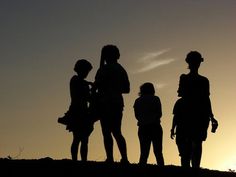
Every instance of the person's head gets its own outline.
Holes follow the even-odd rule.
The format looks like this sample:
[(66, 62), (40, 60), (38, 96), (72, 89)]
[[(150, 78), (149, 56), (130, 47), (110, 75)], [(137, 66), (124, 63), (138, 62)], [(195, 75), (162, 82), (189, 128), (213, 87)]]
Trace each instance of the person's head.
[(185, 60), (188, 64), (190, 70), (195, 70), (193, 69), (197, 70), (200, 66), (201, 62), (205, 61), (204, 60), (201, 55), (198, 51), (190, 51), (187, 55)]
[(120, 58), (120, 53), (118, 48), (117, 47), (117, 46), (111, 44), (103, 46), (101, 53), (101, 58), (104, 62), (105, 60), (107, 64), (108, 63), (116, 61)]
[(92, 66), (90, 62), (89, 62), (85, 59), (81, 59), (77, 60), (76, 64), (75, 62), (74, 70), (77, 74), (83, 78), (86, 78), (88, 74), (92, 69)]
[(155, 93), (155, 89), (152, 83), (148, 82), (145, 83), (140, 86), (140, 90), (139, 94), (140, 96), (145, 95), (154, 95)]

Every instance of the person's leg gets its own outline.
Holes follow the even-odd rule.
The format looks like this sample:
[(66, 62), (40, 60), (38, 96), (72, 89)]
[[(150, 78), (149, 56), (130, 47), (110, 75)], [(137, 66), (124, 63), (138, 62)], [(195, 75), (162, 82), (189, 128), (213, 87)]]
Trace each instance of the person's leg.
[(121, 160), (124, 162), (126, 161), (128, 162), (127, 152), (127, 148), (125, 139), (121, 133), (122, 132), (114, 132), (113, 134), (115, 139), (116, 139), (117, 144), (122, 158)]
[(139, 164), (143, 165), (147, 164), (147, 162), (150, 150), (151, 142), (149, 135), (148, 135), (146, 127), (139, 127), (138, 134), (140, 145), (140, 153)]
[(162, 150), (162, 146), (163, 132), (162, 128), (159, 124), (157, 128), (156, 126), (152, 128), (152, 136), (153, 148), (157, 163), (160, 166), (164, 166), (164, 160)]
[(118, 111), (117, 111), (115, 115), (112, 117), (114, 117), (114, 121), (112, 126), (112, 133), (114, 137), (116, 140), (121, 156), (122, 157), (121, 162), (126, 163), (128, 163), (127, 150), (126, 142), (124, 136), (122, 135), (121, 128), (122, 114), (122, 110)]
[(186, 137), (182, 134), (177, 134), (176, 137), (176, 142), (178, 149), (181, 162), (181, 166), (184, 167), (189, 168), (190, 166), (191, 150), (191, 141)]
[(79, 142), (80, 144), (80, 139), (77, 133), (75, 132), (73, 132), (73, 140), (71, 146), (71, 153), (72, 159), (73, 161), (77, 161), (78, 152)]
[(192, 143), (193, 150), (192, 151), (192, 167), (195, 168), (200, 168), (201, 159), (202, 153), (202, 141), (200, 140), (194, 140)]
[(87, 161), (88, 149), (88, 140), (89, 138), (88, 137), (84, 137), (81, 142), (80, 152), (81, 156), (81, 160), (84, 162)]
[(181, 162), (183, 167), (185, 167), (189, 168), (190, 166), (191, 159), (192, 153), (192, 148), (191, 141), (187, 138), (183, 141), (182, 148), (182, 155)]
[(112, 162), (114, 161), (113, 156), (113, 139), (111, 133), (110, 126), (109, 128), (108, 122), (107, 122), (104, 120), (100, 120), (101, 124), (102, 131), (104, 144), (106, 155), (107, 157), (106, 162)]

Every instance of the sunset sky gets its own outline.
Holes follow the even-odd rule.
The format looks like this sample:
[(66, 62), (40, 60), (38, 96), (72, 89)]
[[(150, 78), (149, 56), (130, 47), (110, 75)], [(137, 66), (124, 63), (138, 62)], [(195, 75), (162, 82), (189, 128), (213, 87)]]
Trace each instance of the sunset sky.
[[(64, 126), (57, 123), (57, 118), (65, 114), (70, 104), (69, 83), (71, 77), (75, 74), (73, 68), (78, 58), (86, 58), (92, 63), (93, 68), (86, 80), (94, 81), (94, 77), (99, 65), (101, 48), (107, 44), (115, 44), (120, 50), (121, 57), (119, 61), (128, 72), (131, 85), (131, 93), (124, 95), (125, 104), (122, 130), (127, 142), (128, 156), (131, 163), (137, 163), (139, 158), (139, 143), (137, 133), (137, 122), (134, 116), (133, 104), (138, 95), (140, 85), (146, 82), (152, 82), (156, 88), (156, 93), (161, 99), (163, 111), (162, 124), (164, 134), (163, 138), (163, 153), (166, 165), (181, 165), (175, 141), (170, 139), (173, 106), (177, 98), (177, 91), (180, 74), (188, 72), (187, 65), (184, 60), (187, 53), (192, 50), (198, 50), (205, 59), (200, 68), (199, 73), (209, 78), (212, 105), (214, 114), (219, 122), (219, 128), (215, 134), (209, 131), (207, 140), (203, 144), (202, 167), (221, 170), (236, 169), (236, 54), (236, 0), (230, 0), (125, 0), (6, 0), (0, 0), (0, 7), (0, 113), (0, 158), (9, 156), (22, 159), (31, 159), (49, 157), (56, 159), (70, 159), (70, 147), (72, 139), (72, 134), (65, 130)], [(100, 124), (96, 122), (90, 138), (88, 159), (94, 161), (104, 161), (106, 157), (104, 150)], [(114, 156), (116, 161), (120, 161), (120, 155), (114, 142)], [(148, 163), (155, 163), (155, 159), (151, 149)]]

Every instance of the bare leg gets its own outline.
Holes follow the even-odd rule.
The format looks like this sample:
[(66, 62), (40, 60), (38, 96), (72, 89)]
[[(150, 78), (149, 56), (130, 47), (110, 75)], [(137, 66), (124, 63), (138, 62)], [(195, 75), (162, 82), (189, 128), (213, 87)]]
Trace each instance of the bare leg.
[(84, 138), (81, 142), (80, 155), (81, 153), (81, 159), (83, 162), (87, 161), (88, 147), (88, 137)]
[(201, 159), (202, 153), (202, 141), (194, 141), (192, 147), (193, 145), (192, 156), (192, 167), (195, 168), (200, 168)]
[(73, 140), (71, 146), (71, 153), (72, 159), (73, 161), (77, 161), (78, 152), (78, 148), (79, 146), (80, 140), (76, 134), (77, 133), (73, 132)]
[(110, 129), (107, 124), (106, 122), (102, 121), (101, 122), (103, 137), (104, 145), (107, 158), (106, 161), (108, 162), (112, 162), (114, 161), (113, 156), (113, 139), (111, 134)]
[(123, 162), (128, 162), (127, 154), (127, 150), (126, 143), (125, 139), (122, 134), (121, 131), (114, 131), (113, 133), (115, 140), (116, 138), (117, 143), (122, 159)]

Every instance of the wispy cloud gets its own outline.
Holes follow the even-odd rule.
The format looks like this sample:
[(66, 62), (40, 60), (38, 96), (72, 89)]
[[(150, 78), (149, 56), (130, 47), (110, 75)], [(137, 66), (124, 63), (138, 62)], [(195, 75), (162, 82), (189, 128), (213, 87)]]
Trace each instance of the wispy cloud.
[(165, 83), (159, 83), (157, 84), (156, 82), (155, 87), (155, 88), (160, 89), (164, 88), (168, 85)]
[(148, 71), (164, 65), (166, 65), (176, 60), (173, 58), (160, 58), (160, 56), (168, 52), (171, 49), (164, 49), (159, 51), (153, 52), (151, 52), (146, 54), (141, 58), (138, 61), (138, 63), (140, 63), (143, 65), (134, 73), (139, 73)]
[(154, 69), (163, 65), (166, 65), (174, 61), (174, 59), (170, 59), (172, 58), (168, 59), (165, 59), (156, 61), (152, 61), (148, 63), (144, 66), (138, 70), (137, 69), (137, 73), (145, 72), (150, 70)]
[(161, 55), (169, 51), (171, 49), (164, 49), (159, 51), (146, 53), (143, 57), (138, 60), (140, 62), (146, 62), (152, 60)]

